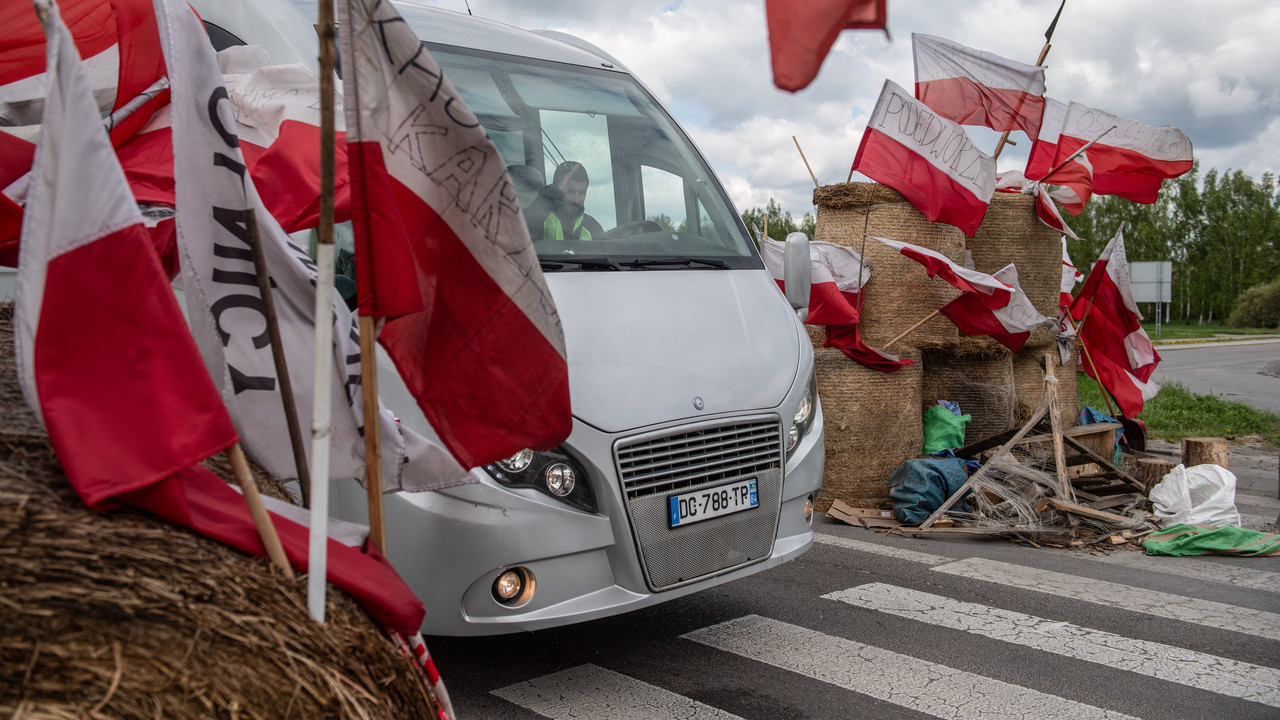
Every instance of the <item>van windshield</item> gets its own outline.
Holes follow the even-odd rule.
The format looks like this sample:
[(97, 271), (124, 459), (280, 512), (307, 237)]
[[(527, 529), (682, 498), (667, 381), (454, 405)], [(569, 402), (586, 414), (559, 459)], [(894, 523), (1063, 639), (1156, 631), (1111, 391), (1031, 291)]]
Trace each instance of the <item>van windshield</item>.
[(732, 204), (695, 150), (667, 114), (629, 74), (491, 53), (428, 45), (434, 57), (485, 128), (506, 162), (543, 267), (549, 270), (763, 268)]

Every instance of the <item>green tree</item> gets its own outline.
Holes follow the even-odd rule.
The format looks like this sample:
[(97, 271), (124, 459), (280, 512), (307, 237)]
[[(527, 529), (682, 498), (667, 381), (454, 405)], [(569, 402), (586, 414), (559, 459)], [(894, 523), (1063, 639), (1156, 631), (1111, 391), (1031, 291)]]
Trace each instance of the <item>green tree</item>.
[(776, 199), (770, 198), (766, 208), (752, 208), (742, 213), (742, 220), (755, 240), (757, 233), (764, 229), (764, 218), (768, 216), (768, 226), (767, 233), (770, 238), (781, 241), (785, 239), (787, 235), (793, 232), (803, 232), (812, 240), (816, 229), (816, 216), (812, 213), (806, 213), (798, 225), (789, 211), (783, 211), (780, 205)]

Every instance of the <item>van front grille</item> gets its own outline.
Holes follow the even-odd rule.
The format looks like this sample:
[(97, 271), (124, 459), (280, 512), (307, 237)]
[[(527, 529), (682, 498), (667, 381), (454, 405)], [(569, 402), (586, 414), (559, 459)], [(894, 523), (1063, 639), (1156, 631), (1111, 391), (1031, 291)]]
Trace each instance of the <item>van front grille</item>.
[[(615, 447), (615, 458), (648, 584), (655, 591), (683, 585), (702, 577), (759, 561), (771, 555), (780, 507), (783, 459), (780, 418), (775, 414), (702, 423), (621, 440)], [(667, 501), (671, 494), (693, 492), (753, 477), (757, 482), (759, 507), (686, 525), (671, 527)]]

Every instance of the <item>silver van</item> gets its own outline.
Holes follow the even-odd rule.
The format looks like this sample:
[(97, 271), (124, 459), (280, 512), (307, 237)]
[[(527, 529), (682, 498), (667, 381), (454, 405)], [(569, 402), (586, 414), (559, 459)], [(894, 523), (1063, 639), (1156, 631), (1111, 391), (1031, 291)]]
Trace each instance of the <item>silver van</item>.
[[(753, 574), (800, 556), (812, 544), (812, 508), (824, 471), (824, 431), (810, 340), (800, 320), (807, 300), (808, 245), (801, 236), (791, 247), (791, 302), (780, 292), (723, 188), (694, 146), (660, 103), (617, 59), (579, 39), (556, 32), (529, 32), (465, 14), (397, 2), (397, 8), (434, 56), (500, 150), (523, 203), (532, 204), (565, 168), (586, 171), (585, 212), (599, 223), (589, 240), (569, 228), (534, 227), (535, 247), (562, 320), (568, 355), (573, 431), (564, 444), (550, 452), (524, 451), (502, 462), (470, 470), (476, 483), (436, 492), (386, 495), (387, 555), (428, 608), (423, 631), (434, 635), (485, 635), (553, 627), (642, 608)], [(261, 43), (262, 24), (245, 22), (262, 2), (195, 2), (216, 41)], [(425, 435), (432, 432), (384, 355), (378, 368), (382, 399), (406, 424)], [(336, 516), (358, 521), (366, 519), (365, 491), (354, 482), (334, 483), (330, 500)], [(314, 48), (312, 4), (296, 21)]]

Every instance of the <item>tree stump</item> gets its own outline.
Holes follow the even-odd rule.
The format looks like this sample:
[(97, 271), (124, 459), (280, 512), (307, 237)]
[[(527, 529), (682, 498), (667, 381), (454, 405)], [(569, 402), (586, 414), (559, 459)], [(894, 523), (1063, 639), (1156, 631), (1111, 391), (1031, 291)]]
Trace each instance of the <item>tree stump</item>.
[(1177, 465), (1173, 462), (1157, 458), (1142, 458), (1137, 461), (1138, 475), (1148, 495), (1154, 486), (1162, 481), (1165, 476)]
[(1181, 442), (1183, 465), (1187, 467), (1203, 464), (1214, 464), (1224, 468), (1228, 468), (1228, 442), (1223, 438), (1183, 438)]

